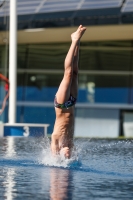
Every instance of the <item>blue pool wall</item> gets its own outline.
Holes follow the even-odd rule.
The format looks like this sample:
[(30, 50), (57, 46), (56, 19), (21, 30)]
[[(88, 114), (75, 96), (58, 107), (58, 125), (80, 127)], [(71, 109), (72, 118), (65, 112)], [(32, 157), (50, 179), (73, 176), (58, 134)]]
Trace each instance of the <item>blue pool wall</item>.
[[(51, 125), (48, 129), (48, 133), (52, 133), (55, 117), (54, 105), (53, 103), (54, 99), (57, 89), (56, 87), (47, 87), (39, 89), (40, 88), (32, 87), (17, 87), (17, 102), (21, 102), (20, 103), (17, 107), (17, 120), (16, 118), (17, 123), (47, 123)], [(95, 91), (93, 95), (92, 93), (94, 99), (94, 103), (109, 104), (124, 104), (126, 105), (133, 104), (133, 88), (95, 88)], [(88, 97), (89, 93), (87, 88), (83, 88), (85, 89), (79, 89), (78, 97), (77, 102), (80, 103), (86, 103), (90, 104)], [(4, 115), (4, 122), (8, 122), (8, 104), (7, 106), (3, 115)], [(36, 106), (27, 106), (26, 103), (29, 103), (36, 102)], [(40, 105), (39, 107), (39, 103), (46, 103), (46, 106), (41, 107)], [(4, 93), (4, 90), (1, 86), (0, 90), (0, 94)], [(2, 102), (3, 98), (1, 97), (4, 95), (0, 95), (0, 101)], [(54, 106), (47, 106), (47, 103), (52, 103), (50, 104)], [(0, 120), (3, 119), (0, 115)]]
[[(97, 103), (123, 103), (127, 104), (132, 103), (133, 105), (133, 88), (95, 88), (94, 93), (94, 102)], [(24, 101), (43, 102), (53, 102), (57, 89), (56, 87), (47, 87), (39, 89), (40, 88), (32, 87), (25, 87), (27, 88), (21, 87), (17, 87), (17, 101)], [(78, 102), (81, 103), (89, 103), (87, 96), (89, 92), (88, 92), (87, 88), (83, 88), (85, 89), (79, 89), (78, 94)], [(0, 87), (0, 94), (3, 94), (4, 92), (4, 91), (3, 87)], [(3, 95), (0, 95), (0, 101), (4, 100), (3, 99)]]

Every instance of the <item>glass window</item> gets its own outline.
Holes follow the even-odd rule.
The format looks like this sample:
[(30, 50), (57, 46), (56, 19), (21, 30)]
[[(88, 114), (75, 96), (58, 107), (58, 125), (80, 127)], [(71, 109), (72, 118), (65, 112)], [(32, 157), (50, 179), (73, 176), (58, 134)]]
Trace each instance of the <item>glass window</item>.
[(80, 102), (99, 103), (129, 103), (130, 99), (129, 98), (129, 76), (102, 75), (80, 75), (79, 78), (79, 94), (78, 99)]
[(21, 73), (23, 74), (18, 74), (17, 80), (18, 79), (17, 84), (18, 82), (17, 93), (17, 99), (20, 101), (26, 100), (27, 101), (46, 101), (53, 102), (57, 89), (62, 79), (63, 75), (64, 74), (58, 74), (54, 73), (48, 74), (41, 73), (43, 74), (38, 74), (30, 73), (32, 74), (25, 73)]
[[(133, 52), (132, 41), (108, 41), (104, 42), (81, 42), (79, 65), (79, 94), (78, 101), (81, 102), (104, 103), (130, 103), (132, 98), (131, 94), (132, 82), (131, 80), (133, 75), (131, 72), (133, 72), (132, 56)], [(25, 88), (23, 94), (26, 94), (23, 98), (27, 100), (40, 101), (51, 101), (53, 98), (58, 87), (62, 79), (63, 75), (63, 70), (64, 60), (68, 51), (70, 43), (52, 43), (50, 44), (43, 44), (21, 45), (18, 46), (18, 84), (19, 88)], [(44, 94), (42, 95), (44, 88), (45, 88)], [(40, 94), (39, 95), (38, 99), (36, 94)], [(19, 92), (21, 98), (21, 92)]]
[[(97, 46), (94, 48), (90, 46), (87, 47), (81, 46), (80, 57), (80, 69), (85, 70), (93, 70), (117, 71), (121, 70), (124, 71), (129, 71), (130, 69), (131, 62), (132, 56), (131, 51), (126, 47), (122, 48), (113, 47), (108, 47), (108, 48), (104, 46), (103, 47)], [(125, 50), (123, 49), (125, 48)], [(117, 50), (118, 49), (120, 50)]]
[(39, 74), (41, 73), (34, 74), (36, 73), (25, 73), (19, 74), (18, 72), (17, 80), (18, 78), (17, 82), (17, 85), (20, 86), (25, 86), (29, 87), (31, 86), (35, 87), (34, 86), (38, 88), (47, 87), (58, 87), (62, 79), (63, 75), (64, 74), (57, 74), (52, 72), (51, 74), (47, 73), (46, 74), (44, 73)]
[(36, 44), (38, 45), (31, 45), (23, 46), (23, 45), (18, 47), (18, 66), (19, 68), (38, 69), (49, 69), (47, 70), (56, 69), (63, 69), (64, 60), (68, 49), (68, 44), (59, 44), (61, 45), (55, 44), (51, 44), (45, 45), (39, 44), (41, 45)]
[[(132, 57), (131, 48), (131, 42), (102, 42), (99, 42), (95, 43), (81, 43), (80, 57), (79, 64), (81, 70), (97, 70), (116, 71), (120, 70), (125, 71), (129, 71)], [(63, 69), (64, 60), (68, 50), (70, 44), (66, 43), (60, 43), (54, 44), (47, 44), (25, 45), (19, 45), (18, 50), (18, 68), (41, 69)]]

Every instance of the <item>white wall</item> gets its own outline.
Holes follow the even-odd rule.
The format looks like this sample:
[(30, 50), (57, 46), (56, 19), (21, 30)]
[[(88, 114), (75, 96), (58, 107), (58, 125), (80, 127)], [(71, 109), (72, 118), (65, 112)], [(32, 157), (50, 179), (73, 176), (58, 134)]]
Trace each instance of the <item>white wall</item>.
[(127, 114), (125, 111), (124, 115), (123, 124), (124, 136), (129, 137), (133, 137), (133, 112), (131, 113), (127, 112)]
[(119, 110), (115, 109), (100, 109), (94, 108), (96, 109), (84, 108), (78, 108), (76, 112), (75, 125), (75, 136), (78, 137), (105, 137), (114, 138), (119, 136)]
[(3, 129), (3, 125), (4, 124), (0, 123), (0, 137), (3, 137), (3, 131), (4, 127)]

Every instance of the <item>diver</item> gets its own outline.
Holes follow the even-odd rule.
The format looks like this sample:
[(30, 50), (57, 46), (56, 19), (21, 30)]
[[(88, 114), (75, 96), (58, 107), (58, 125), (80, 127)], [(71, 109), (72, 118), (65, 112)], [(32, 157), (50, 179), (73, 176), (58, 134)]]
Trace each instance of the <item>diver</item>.
[(64, 64), (64, 75), (62, 80), (59, 86), (57, 93), (56, 93), (54, 102), (55, 108), (56, 117), (55, 121), (54, 128), (51, 138), (51, 146), (52, 154), (54, 155), (58, 154), (63, 153), (66, 158), (70, 158), (73, 147), (74, 126), (74, 115), (76, 100), (78, 92), (78, 68), (79, 52), (80, 40), (87, 28), (80, 25), (77, 30), (73, 33), (71, 35), (71, 44), (68, 52), (65, 59)]

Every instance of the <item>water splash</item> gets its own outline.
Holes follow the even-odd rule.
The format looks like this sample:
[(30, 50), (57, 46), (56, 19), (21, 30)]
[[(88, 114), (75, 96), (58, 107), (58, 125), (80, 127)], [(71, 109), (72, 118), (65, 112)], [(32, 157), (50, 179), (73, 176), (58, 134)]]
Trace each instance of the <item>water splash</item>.
[(39, 159), (38, 158), (38, 163), (40, 164), (44, 164), (46, 166), (62, 167), (65, 168), (76, 168), (81, 166), (81, 163), (78, 156), (78, 153), (75, 148), (72, 152), (71, 157), (70, 159), (64, 158), (66, 157), (62, 154), (54, 156), (52, 155), (50, 147), (50, 141), (48, 137), (45, 137), (41, 145), (43, 145), (43, 148), (42, 153)]
[[(67, 159), (62, 155), (53, 156), (51, 153), (50, 146), (50, 142), (49, 138), (43, 138), (45, 139), (41, 142), (39, 149), (39, 159), (37, 160), (38, 164), (46, 166), (55, 167), (74, 169), (80, 170), (81, 169), (83, 170), (90, 169), (102, 171), (106, 171), (108, 173), (113, 172), (117, 174), (119, 172), (126, 176), (127, 172), (127, 168), (132, 172), (133, 157), (132, 148), (132, 140), (123, 140), (119, 141), (113, 140), (108, 140), (82, 139), (84, 138), (76, 139), (74, 140), (74, 144), (75, 148), (70, 159)], [(40, 148), (41, 146), (41, 155), (40, 152)]]

